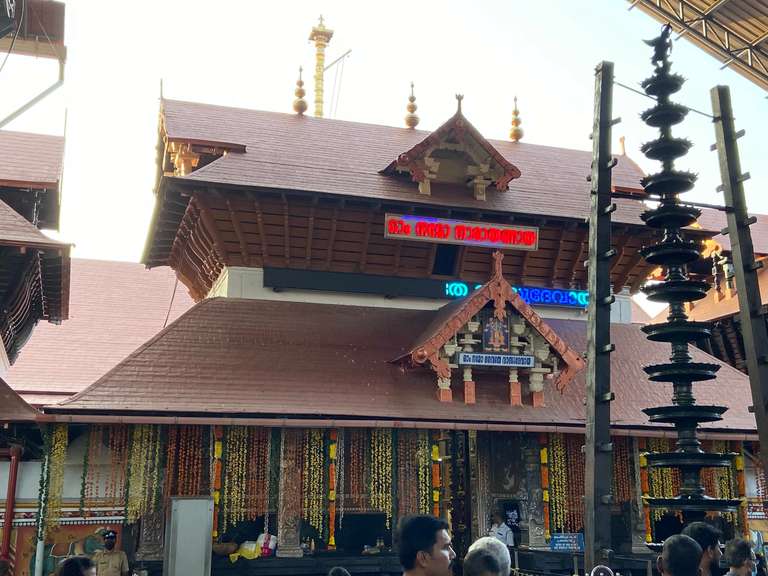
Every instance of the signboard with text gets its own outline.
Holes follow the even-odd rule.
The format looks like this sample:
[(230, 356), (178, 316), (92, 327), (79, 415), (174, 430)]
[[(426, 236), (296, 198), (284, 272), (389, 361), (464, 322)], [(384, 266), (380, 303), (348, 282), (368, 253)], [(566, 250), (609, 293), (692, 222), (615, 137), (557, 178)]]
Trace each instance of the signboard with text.
[(552, 533), (550, 540), (550, 549), (560, 551), (584, 551), (584, 533)]
[(516, 368), (529, 368), (534, 367), (534, 360), (533, 356), (521, 355), (497, 354), (487, 354), (467, 352), (458, 352), (458, 365), (493, 366)]
[(385, 218), (384, 235), (388, 238), (465, 245), (482, 246), (496, 248), (534, 251), (538, 249), (539, 231), (536, 227), (505, 225), (485, 222), (461, 221), (421, 216), (392, 214), (386, 213)]

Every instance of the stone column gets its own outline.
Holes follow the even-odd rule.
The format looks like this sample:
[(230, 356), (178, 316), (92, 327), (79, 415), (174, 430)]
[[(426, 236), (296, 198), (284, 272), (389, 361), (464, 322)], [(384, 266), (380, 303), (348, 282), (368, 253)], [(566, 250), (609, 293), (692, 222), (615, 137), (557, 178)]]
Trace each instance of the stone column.
[(300, 545), (300, 530), (301, 522), (300, 505), (302, 498), (301, 475), (301, 466), (300, 461), (302, 433), (301, 429), (283, 428), (281, 433), (279, 496), (278, 527), (278, 546), (276, 556), (281, 557), (299, 557), (303, 555)]

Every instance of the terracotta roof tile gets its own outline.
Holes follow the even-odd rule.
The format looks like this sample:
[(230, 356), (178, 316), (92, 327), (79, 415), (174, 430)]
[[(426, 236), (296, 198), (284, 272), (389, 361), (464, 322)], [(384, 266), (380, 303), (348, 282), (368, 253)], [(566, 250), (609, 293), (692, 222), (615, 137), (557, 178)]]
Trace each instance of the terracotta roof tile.
[(34, 421), (36, 417), (39, 413), (26, 402), (15, 392), (10, 387), (1, 377), (0, 380), (0, 422)]
[[(476, 200), (469, 190), (434, 187), (432, 196), (418, 195), (415, 184), (407, 179), (380, 174), (402, 152), (408, 150), (426, 138), (430, 132), (361, 123), (176, 101), (164, 100), (162, 105), (165, 128), (169, 139), (236, 143), (246, 146), (246, 153), (230, 153), (191, 173), (181, 180), (203, 181), (228, 185), (306, 191), (475, 209), (570, 218), (584, 218), (588, 215), (589, 187), (586, 177), (590, 173), (591, 152), (496, 140), (487, 141), (509, 162), (520, 169), (522, 176), (509, 183), (509, 192), (488, 191), (486, 201)], [(614, 185), (638, 190), (643, 173), (635, 163), (623, 155), (613, 173)], [(618, 199), (619, 208), (613, 219), (621, 223), (643, 224), (638, 217), (644, 208), (640, 202)]]
[[(100, 377), (162, 328), (175, 286), (175, 275), (168, 267), (146, 270), (143, 265), (135, 263), (71, 259), (71, 294), (68, 320), (60, 325), (44, 323), (38, 325), (6, 377), (9, 384), (31, 402), (38, 404), (55, 402), (80, 391)], [(182, 286), (178, 285), (169, 317), (169, 323), (194, 304)]]
[(59, 248), (65, 246), (65, 244), (50, 238), (45, 235), (31, 223), (15, 211), (0, 199), (0, 245), (11, 246), (46, 248)]
[[(405, 354), (412, 339), (432, 321), (435, 311), (426, 311), (214, 298), (198, 304), (79, 395), (46, 411), (96, 411), (170, 414), (303, 416), (502, 423), (583, 424), (584, 371), (562, 396), (551, 386), (545, 387), (545, 408), (510, 407), (504, 378), (492, 376), (478, 377), (476, 405), (464, 405), (461, 390), (456, 390), (453, 403), (437, 402), (435, 375), (424, 367), (405, 372), (386, 360)], [(612, 325), (612, 339), (618, 351), (611, 355), (613, 389), (617, 397), (611, 408), (614, 426), (648, 427), (642, 407), (663, 405), (671, 399), (671, 385), (648, 383), (641, 365), (666, 361), (670, 353), (667, 345), (648, 342), (637, 325)], [(753, 432), (756, 423), (747, 408), (751, 403), (747, 376), (724, 364), (716, 381), (695, 386), (699, 403), (726, 403), (730, 408), (723, 421), (710, 428)], [(574, 320), (551, 320), (550, 326), (578, 351), (586, 347), (586, 322)], [(695, 361), (721, 362), (696, 349), (690, 350)]]
[(57, 136), (27, 133), (0, 130), (0, 181), (0, 185), (9, 185), (15, 187), (46, 188), (57, 188), (61, 178), (64, 147), (64, 137)]

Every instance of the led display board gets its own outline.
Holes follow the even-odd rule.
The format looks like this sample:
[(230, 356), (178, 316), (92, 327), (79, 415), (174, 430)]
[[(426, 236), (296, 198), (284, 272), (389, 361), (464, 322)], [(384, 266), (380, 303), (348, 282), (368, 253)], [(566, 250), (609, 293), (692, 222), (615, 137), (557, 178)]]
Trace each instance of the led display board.
[(503, 249), (510, 249), (534, 251), (538, 249), (539, 232), (538, 228), (521, 226), (506, 225), (484, 222), (462, 221), (412, 215), (402, 215), (386, 213), (385, 218), (384, 235), (388, 238), (465, 245), (482, 246)]
[[(286, 289), (296, 289), (379, 295), (391, 297), (407, 297), (445, 299), (456, 299), (466, 297), (481, 284), (423, 278), (405, 278), (364, 274), (269, 268), (264, 268), (264, 286), (275, 290)], [(517, 286), (512, 287), (531, 306), (552, 306), (585, 309), (589, 300), (587, 291)]]

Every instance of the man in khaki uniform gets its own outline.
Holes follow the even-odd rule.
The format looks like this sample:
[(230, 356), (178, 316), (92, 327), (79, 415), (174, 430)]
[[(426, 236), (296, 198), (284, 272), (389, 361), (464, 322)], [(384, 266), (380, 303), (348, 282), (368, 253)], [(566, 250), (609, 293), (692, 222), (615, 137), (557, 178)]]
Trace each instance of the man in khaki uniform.
[(97, 570), (97, 576), (127, 576), (129, 573), (129, 567), (127, 557), (124, 551), (115, 549), (116, 541), (116, 532), (108, 529), (103, 535), (105, 549), (96, 551), (92, 558)]

